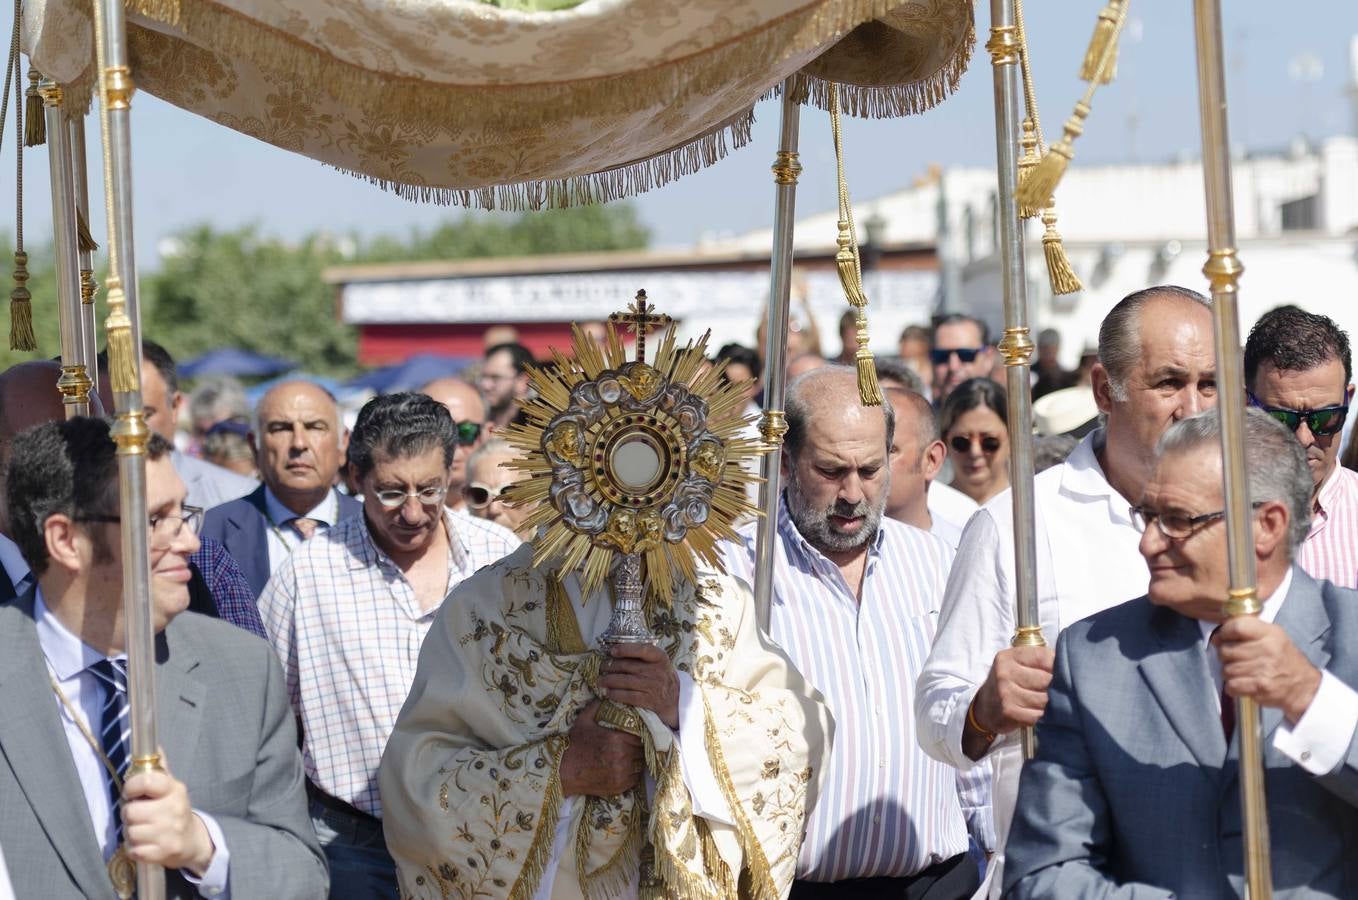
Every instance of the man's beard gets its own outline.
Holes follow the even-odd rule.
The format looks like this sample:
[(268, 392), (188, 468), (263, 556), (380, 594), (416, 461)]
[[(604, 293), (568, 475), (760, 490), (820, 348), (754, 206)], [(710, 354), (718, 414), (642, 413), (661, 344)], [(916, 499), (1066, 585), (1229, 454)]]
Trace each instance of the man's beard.
[[(795, 473), (790, 477), (786, 496), (790, 518), (805, 540), (821, 552), (846, 552), (861, 548), (874, 538), (879, 529), (889, 493), (889, 484), (875, 505), (865, 500), (852, 504), (838, 500), (830, 506), (822, 509), (812, 508), (803, 497)], [(838, 531), (830, 522), (831, 515), (847, 518), (863, 517), (863, 524), (854, 534)]]

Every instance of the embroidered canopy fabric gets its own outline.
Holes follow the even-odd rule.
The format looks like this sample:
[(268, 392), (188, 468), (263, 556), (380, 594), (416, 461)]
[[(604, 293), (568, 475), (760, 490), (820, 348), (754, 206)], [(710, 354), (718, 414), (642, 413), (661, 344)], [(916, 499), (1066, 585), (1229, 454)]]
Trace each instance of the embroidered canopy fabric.
[[(862, 115), (900, 115), (929, 108), (955, 87), (974, 43), (971, 0), (588, 0), (568, 9), (527, 13), (474, 0), (129, 0), (129, 46), (136, 87), (242, 133), (371, 179), (412, 198), (507, 208), (533, 208), (612, 200), (649, 189), (710, 164), (748, 140), (754, 102), (797, 72), (797, 91), (823, 106), (827, 79), (843, 83), (845, 111)], [(74, 103), (88, 102), (95, 70), (90, 5), (82, 0), (25, 0), (23, 44), (36, 68), (62, 84)]]

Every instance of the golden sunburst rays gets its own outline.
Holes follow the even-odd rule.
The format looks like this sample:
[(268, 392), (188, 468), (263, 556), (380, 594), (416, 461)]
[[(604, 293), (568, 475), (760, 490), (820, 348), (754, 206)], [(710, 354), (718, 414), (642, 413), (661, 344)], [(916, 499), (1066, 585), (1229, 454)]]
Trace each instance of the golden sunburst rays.
[[(586, 597), (605, 584), (618, 554), (642, 554), (649, 600), (668, 606), (678, 584), (696, 579), (700, 565), (722, 571), (719, 542), (736, 538), (735, 523), (759, 512), (748, 500), (748, 486), (759, 481), (751, 463), (768, 448), (748, 434), (750, 422), (741, 415), (747, 384), (726, 381), (724, 364), (706, 360), (709, 335), (679, 345), (673, 325), (664, 331), (647, 366), (630, 365), (620, 330), (609, 322), (602, 343), (574, 327), (571, 357), (554, 349), (550, 363), (529, 370), (536, 397), (523, 403), (524, 419), (500, 434), (523, 455), (505, 464), (523, 475), (501, 495), (510, 505), (537, 505), (524, 523), (536, 533), (532, 564), (579, 572)], [(659, 458), (657, 477), (647, 486), (626, 485), (613, 470), (612, 455), (621, 441), (646, 442)]]

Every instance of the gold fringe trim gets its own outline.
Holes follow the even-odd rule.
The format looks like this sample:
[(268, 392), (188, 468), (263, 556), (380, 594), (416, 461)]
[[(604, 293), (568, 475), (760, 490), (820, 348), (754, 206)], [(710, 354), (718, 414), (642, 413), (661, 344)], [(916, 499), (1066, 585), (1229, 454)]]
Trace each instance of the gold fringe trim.
[(338, 171), (363, 180), (408, 201), (489, 210), (520, 211), (552, 209), (613, 202), (655, 189), (714, 164), (750, 142), (754, 117), (752, 108), (705, 134), (661, 154), (600, 172), (557, 179), (522, 182), (471, 189), (450, 188), (410, 184), (377, 177), (358, 171), (337, 167)]
[[(643, 884), (642, 899), (662, 900), (738, 900), (737, 884), (711, 837), (710, 830), (702, 819), (693, 815), (687, 788), (683, 783), (682, 764), (675, 753), (663, 773), (657, 776), (656, 811), (651, 818), (649, 834), (653, 865), (661, 883), (646, 891)], [(696, 856), (702, 863), (702, 874), (690, 870), (671, 848), (691, 860)], [(688, 813), (687, 818), (671, 817), (677, 801)], [(684, 834), (685, 828), (691, 829), (691, 834)]]
[(91, 253), (98, 251), (99, 245), (94, 240), (91, 234), (84, 214), (77, 208), (76, 213), (78, 248), (80, 252)]
[(1079, 78), (1087, 82), (1097, 81), (1102, 84), (1108, 84), (1115, 78), (1117, 65), (1117, 25), (1125, 0), (1109, 0), (1108, 4), (1099, 13), (1095, 28), (1080, 69)]
[(42, 77), (39, 71), (30, 66), (28, 72), (29, 85), (24, 94), (24, 147), (42, 146), (46, 141), (44, 102), (38, 90), (38, 84)]
[(1042, 222), (1047, 227), (1042, 240), (1050, 284), (1053, 294), (1059, 295), (1075, 293), (1083, 290), (1083, 285), (1074, 271), (1064, 250), (1062, 239), (1055, 227), (1056, 213), (1050, 202), (1042, 215)]
[[(620, 847), (604, 865), (591, 872), (588, 867), (590, 846), (593, 829), (589, 828), (590, 814), (588, 806), (578, 822), (575, 853), (576, 870), (584, 900), (604, 900), (618, 896), (633, 884), (641, 859), (644, 833), (642, 792), (637, 788), (631, 792), (634, 803), (628, 814), (631, 818), (626, 835)], [(590, 803), (601, 802), (596, 798), (590, 798)]]
[(36, 350), (36, 341), (32, 323), (31, 294), (26, 285), (30, 277), (27, 267), (28, 256), (26, 252), (16, 250), (13, 274), (15, 285), (11, 293), (10, 315), (11, 319), (9, 349), (27, 352)]
[(530, 900), (536, 893), (551, 853), (563, 798), (560, 780), (560, 765), (562, 757), (569, 744), (569, 738), (564, 735), (556, 735), (546, 739), (544, 743), (547, 751), (551, 758), (549, 779), (538, 816), (535, 833), (520, 873), (508, 895), (509, 900)]
[(705, 743), (711, 768), (735, 821), (745, 859), (745, 869), (749, 878), (748, 893), (743, 895), (752, 900), (781, 900), (781, 895), (774, 882), (769, 862), (735, 791), (734, 783), (720, 747), (720, 740), (710, 706), (704, 694)]

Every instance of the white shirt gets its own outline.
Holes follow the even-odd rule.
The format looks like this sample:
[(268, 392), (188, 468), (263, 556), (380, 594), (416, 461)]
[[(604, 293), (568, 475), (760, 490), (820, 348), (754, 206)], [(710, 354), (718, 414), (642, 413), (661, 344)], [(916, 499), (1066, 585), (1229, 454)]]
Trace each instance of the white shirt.
[(15, 895), (5, 862), (3, 854), (3, 848), (0, 848), (0, 900), (15, 900)]
[[(1103, 431), (1095, 431), (1082, 440), (1066, 461), (1037, 475), (1034, 481), (1037, 591), (1040, 620), (1047, 644), (1054, 647), (1060, 629), (1094, 613), (1147, 593), (1149, 571), (1138, 549), (1140, 536), (1130, 520), (1130, 503), (1110, 485), (1094, 453)], [(996, 654), (1009, 646), (1015, 630), (1014, 543), (1010, 491), (1005, 490), (980, 509), (967, 525), (946, 587), (936, 640), (917, 682), (914, 707), (921, 747), (932, 757), (965, 771), (976, 764), (962, 752), (961, 742), (968, 706), (990, 669)], [(998, 848), (1003, 848), (1011, 824), (1021, 762), (1017, 733), (996, 739), (988, 756), (994, 769), (992, 799)], [(996, 856), (986, 877), (998, 894), (1002, 857)]]
[[(959, 536), (972, 515), (980, 508), (978, 504), (965, 494), (949, 485), (936, 480), (930, 483), (927, 498), (927, 506), (936, 527), (941, 520)], [(957, 547), (957, 543), (953, 542), (950, 546)]]
[[(35, 595), (34, 616), (38, 639), (50, 674), (91, 735), (98, 735), (106, 689), (88, 667), (106, 657), (87, 645), (65, 627), (46, 606), (40, 588)], [(116, 850), (116, 834), (106, 769), (100, 754), (91, 746), (80, 726), (54, 691), (53, 702), (57, 707), (96, 838), (106, 862)], [(229, 898), (229, 872), (230, 854), (221, 828), (212, 817), (198, 810), (192, 810), (206, 826), (215, 849), (212, 861), (200, 880), (186, 870), (180, 870), (186, 879), (197, 886), (202, 897)]]
[[(1323, 775), (1333, 770), (1345, 757), (1358, 726), (1358, 693), (1327, 671), (1322, 670), (1321, 684), (1313, 700), (1295, 726), (1283, 719), (1274, 732), (1273, 747), (1313, 775)], [(1293, 579), (1293, 573), (1290, 566), (1282, 581), (1272, 594), (1262, 601), (1261, 620), (1273, 623), (1285, 601)], [(1209, 645), (1207, 654), (1209, 670), (1216, 686), (1214, 697), (1220, 713), (1222, 674), (1219, 656)], [(1209, 641), (1219, 623), (1199, 620), (1200, 629), (1205, 642)]]
[(270, 573), (275, 572), (294, 549), (302, 544), (303, 539), (296, 529), (288, 524), (293, 518), (309, 518), (318, 522), (317, 534), (338, 522), (339, 504), (337, 493), (333, 487), (318, 504), (304, 515), (299, 516), (284, 505), (266, 485), (264, 496), (269, 528), (267, 534), (267, 543)]

